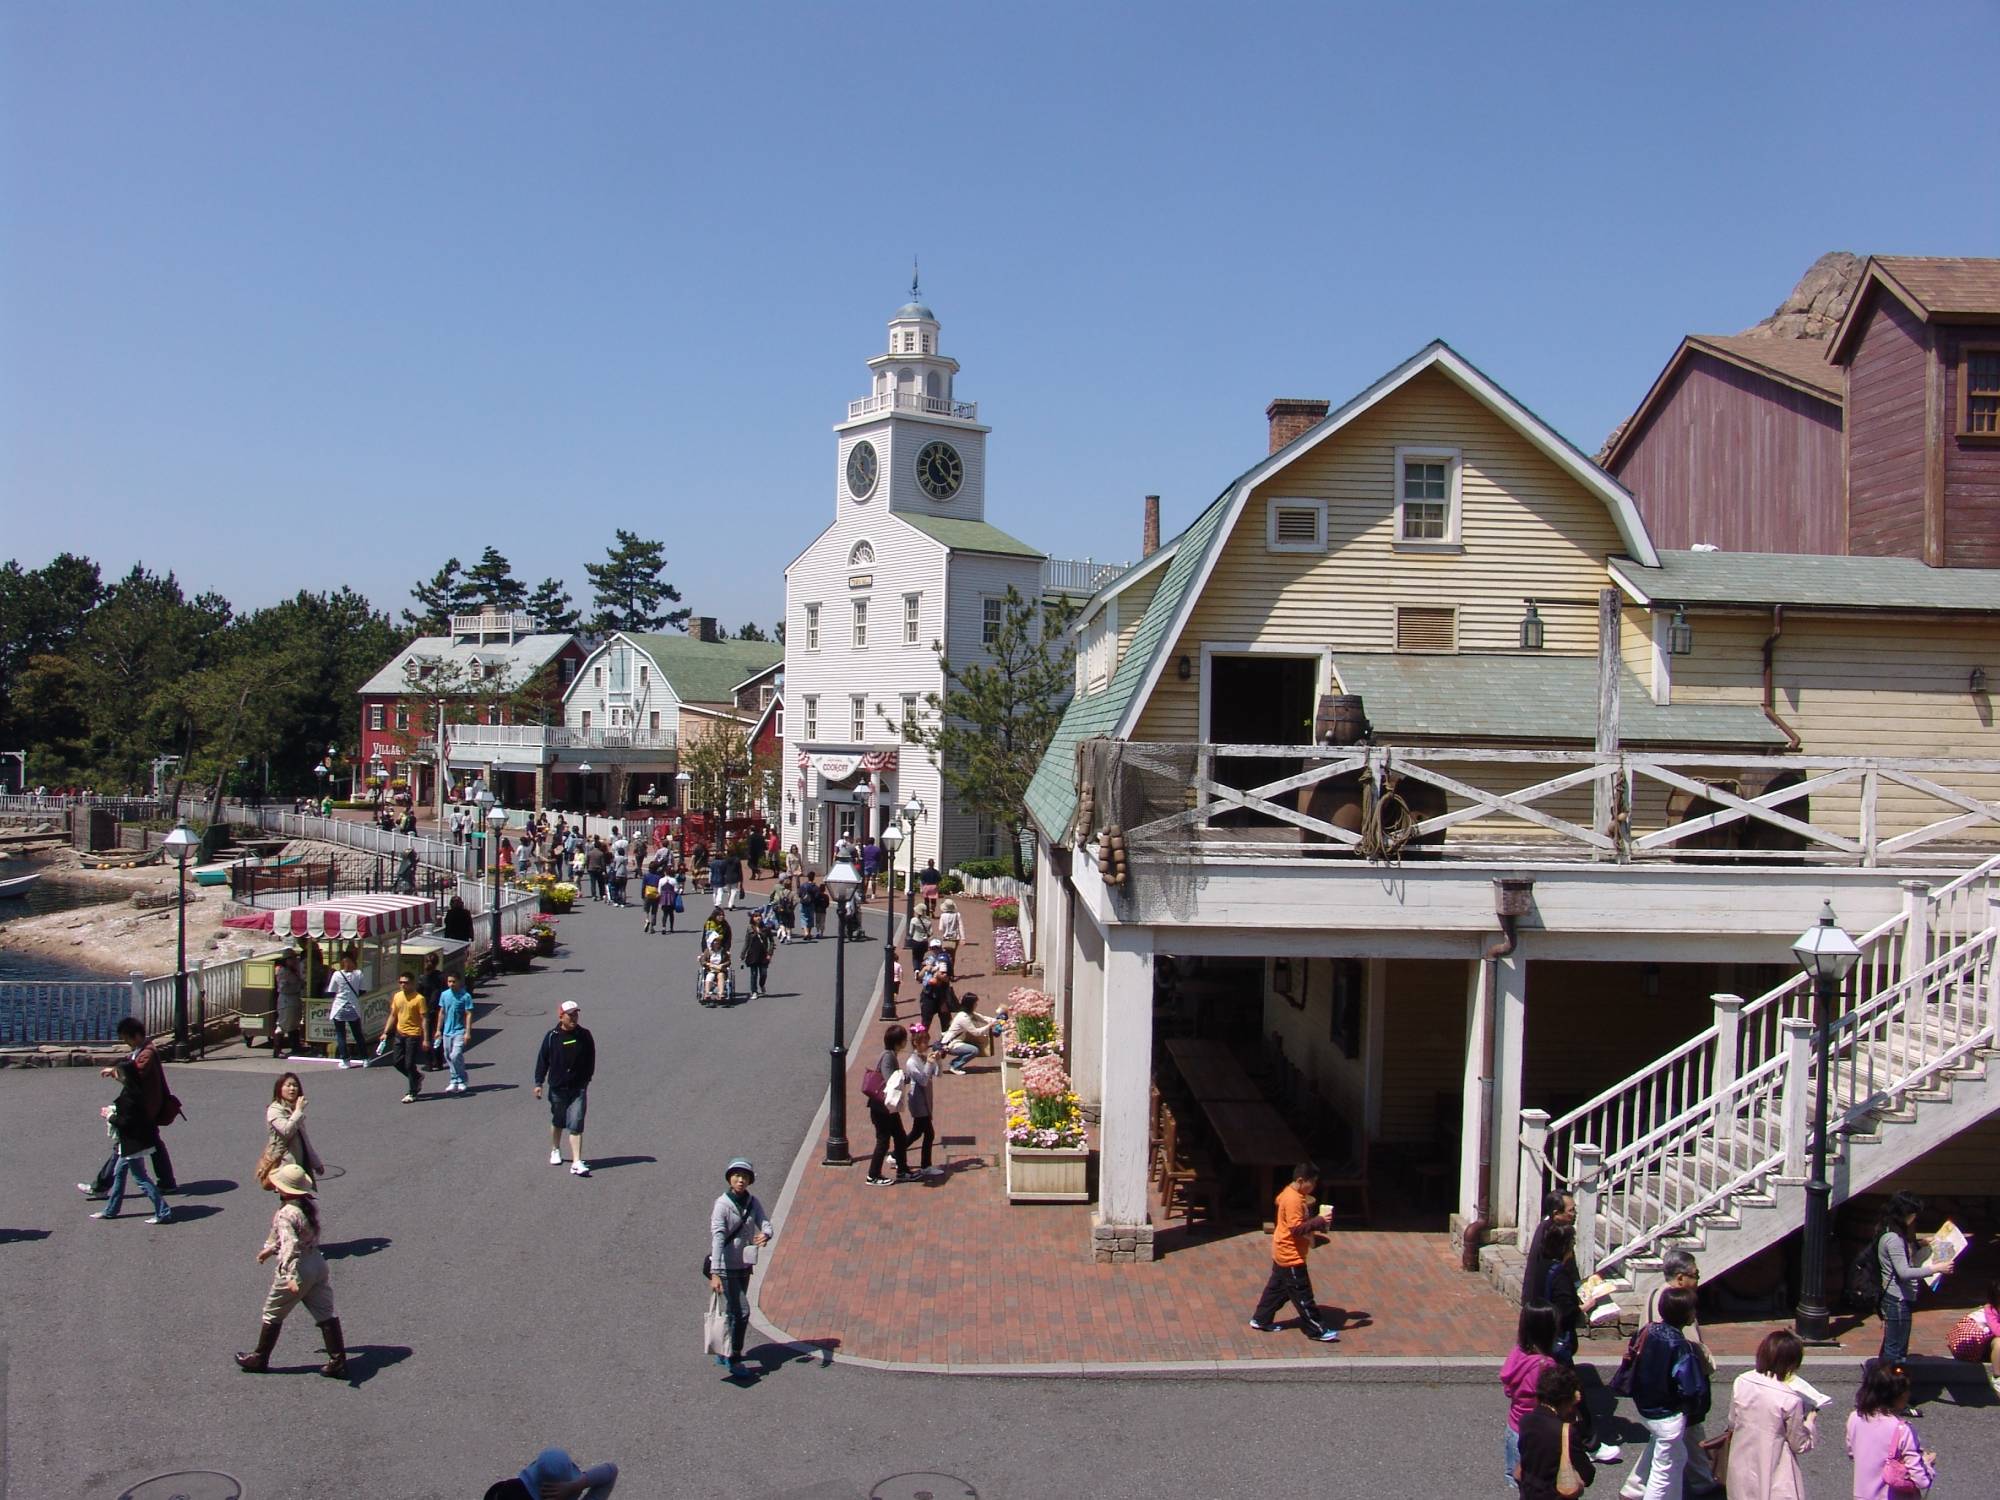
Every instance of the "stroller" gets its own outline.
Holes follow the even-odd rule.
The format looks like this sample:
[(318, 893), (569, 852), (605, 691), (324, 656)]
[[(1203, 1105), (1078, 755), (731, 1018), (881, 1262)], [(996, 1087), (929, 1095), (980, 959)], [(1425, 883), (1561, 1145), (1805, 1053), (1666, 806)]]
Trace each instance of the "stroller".
[(710, 934), (704, 942), (698, 963), (697, 998), (703, 1007), (734, 1003), (737, 997), (732, 956), (718, 934)]

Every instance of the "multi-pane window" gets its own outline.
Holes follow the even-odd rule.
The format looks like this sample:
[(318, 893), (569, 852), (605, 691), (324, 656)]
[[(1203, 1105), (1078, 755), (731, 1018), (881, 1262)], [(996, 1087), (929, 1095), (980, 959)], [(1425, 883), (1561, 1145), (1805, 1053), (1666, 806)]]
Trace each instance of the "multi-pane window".
[(876, 559), (871, 542), (863, 540), (856, 543), (850, 553), (849, 567), (855, 567), (872, 565)]
[(868, 600), (863, 599), (853, 600), (853, 645), (855, 649), (866, 649), (867, 643)]
[(1402, 538), (1406, 540), (1444, 540), (1448, 534), (1449, 512), (1447, 465), (1444, 461), (1407, 460), (1403, 466), (1402, 487)]
[(406, 731), (409, 726), (409, 712), (407, 706), (399, 704), (395, 710), (395, 726), (398, 731)]
[(820, 650), (820, 606), (815, 603), (805, 605), (805, 649), (811, 653)]
[(588, 733), (592, 727), (592, 711), (588, 710), (583, 710), (581, 714), (581, 728), (583, 732)]
[[(656, 739), (660, 731), (660, 713), (656, 711), (650, 711), (648, 725), (649, 733)], [(642, 681), (643, 679), (643, 668), (642, 670)]]
[(818, 697), (814, 695), (806, 695), (803, 699), (804, 721), (804, 739), (809, 742), (818, 740)]
[(919, 638), (920, 618), (920, 594), (911, 593), (903, 596), (903, 639), (905, 644), (916, 644)]
[(906, 738), (917, 727), (918, 695), (914, 693), (904, 693), (901, 698), (902, 716), (901, 721)]
[(1964, 434), (1986, 437), (2000, 436), (2000, 348), (1976, 348), (1965, 351), (1962, 381), (1964, 392), (1964, 407), (1961, 430)]
[(369, 730), (380, 733), (385, 727), (385, 706), (378, 703), (370, 706), (369, 713)]
[(649, 667), (642, 663), (639, 667), (639, 684), (642, 689), (647, 688), (649, 681)]
[(982, 601), (982, 644), (989, 647), (995, 645), (998, 641), (1003, 623), (1005, 603), (1003, 599), (987, 598)]
[(850, 737), (853, 742), (860, 742), (864, 740), (866, 727), (865, 719), (866, 701), (864, 696), (856, 695), (850, 697)]
[(784, 712), (782, 704), (779, 704), (772, 716), (773, 732), (775, 737), (782, 741), (785, 733), (784, 720)]

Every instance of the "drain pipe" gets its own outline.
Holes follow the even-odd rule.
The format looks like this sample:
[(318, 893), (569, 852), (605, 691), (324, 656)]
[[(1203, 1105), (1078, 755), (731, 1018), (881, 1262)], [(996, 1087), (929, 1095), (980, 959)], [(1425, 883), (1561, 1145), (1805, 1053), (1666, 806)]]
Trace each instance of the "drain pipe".
[[(1462, 1269), (1475, 1273), (1479, 1271), (1479, 1249), (1494, 1222), (1491, 1185), (1493, 1146), (1497, 984), (1486, 985), (1486, 1002), (1481, 1009), (1481, 1027), (1477, 1043), (1480, 1061), (1475, 1202), (1473, 1217), (1462, 1232)], [(1518, 921), (1532, 910), (1533, 877), (1517, 876), (1494, 880), (1495, 912), (1502, 936), (1484, 950), (1482, 962), (1496, 962), (1514, 954), (1518, 944)]]
[(1767, 719), (1787, 738), (1789, 751), (1796, 753), (1801, 747), (1801, 738), (1795, 731), (1775, 710), (1774, 668), (1775, 646), (1783, 630), (1784, 605), (1778, 604), (1772, 608), (1772, 629), (1762, 644), (1762, 710)]

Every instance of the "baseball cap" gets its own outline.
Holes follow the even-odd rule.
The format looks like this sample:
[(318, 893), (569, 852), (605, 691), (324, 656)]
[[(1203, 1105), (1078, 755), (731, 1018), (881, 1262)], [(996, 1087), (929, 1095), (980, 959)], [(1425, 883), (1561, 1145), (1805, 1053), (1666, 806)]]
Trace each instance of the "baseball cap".
[(572, 1000), (566, 1000), (560, 1004), (558, 1008), (560, 1012), (578, 1012), (580, 1008), (579, 1004)]

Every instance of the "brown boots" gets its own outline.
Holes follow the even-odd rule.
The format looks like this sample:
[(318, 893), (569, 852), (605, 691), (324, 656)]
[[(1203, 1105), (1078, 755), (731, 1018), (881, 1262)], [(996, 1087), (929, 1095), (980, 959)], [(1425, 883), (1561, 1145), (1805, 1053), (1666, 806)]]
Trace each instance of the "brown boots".
[(249, 1354), (237, 1353), (234, 1357), (240, 1370), (250, 1373), (261, 1373), (267, 1371), (269, 1358), (276, 1344), (282, 1324), (273, 1322), (262, 1322), (255, 1351)]
[(346, 1355), (341, 1324), (337, 1317), (318, 1325), (322, 1333), (325, 1351), (330, 1357), (327, 1363), (320, 1367), (319, 1374), (331, 1378), (344, 1378), (346, 1374)]
[[(346, 1353), (340, 1319), (334, 1318), (318, 1325), (323, 1337), (325, 1351), (329, 1356), (328, 1362), (319, 1368), (319, 1374), (332, 1378), (344, 1378), (347, 1372)], [(240, 1370), (249, 1373), (261, 1373), (266, 1371), (282, 1327), (281, 1323), (265, 1322), (261, 1324), (256, 1350), (250, 1354), (237, 1353), (235, 1359)]]

